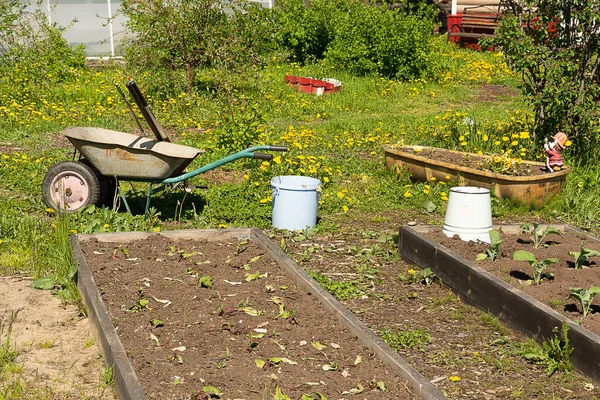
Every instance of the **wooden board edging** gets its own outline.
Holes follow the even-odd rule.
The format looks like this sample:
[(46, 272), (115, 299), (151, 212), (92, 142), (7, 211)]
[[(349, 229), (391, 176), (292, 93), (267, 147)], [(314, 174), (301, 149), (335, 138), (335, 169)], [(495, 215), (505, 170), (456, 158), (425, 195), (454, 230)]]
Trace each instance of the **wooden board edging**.
[(288, 274), (300, 288), (308, 293), (316, 296), (321, 304), (331, 313), (359, 339), (361, 343), (375, 353), (385, 363), (395, 370), (407, 383), (416, 394), (424, 399), (446, 399), (442, 392), (430, 382), (423, 377), (417, 370), (399, 355), (370, 329), (363, 324), (358, 318), (322, 287), (296, 263), (291, 259), (274, 243), (258, 229), (253, 229), (253, 234), (257, 242)]
[(161, 235), (174, 239), (185, 239), (214, 241), (236, 239), (251, 239), (275, 260), (301, 290), (317, 297), (326, 311), (335, 315), (340, 323), (358, 338), (363, 345), (375, 353), (380, 360), (392, 368), (407, 384), (416, 396), (425, 400), (442, 400), (447, 399), (440, 390), (423, 376), (376, 335), (328, 292), (324, 289), (260, 230), (254, 229), (224, 229), (186, 230), (155, 232), (125, 232), (71, 235), (70, 239), (73, 247), (73, 256), (78, 265), (78, 286), (88, 311), (88, 315), (95, 336), (100, 343), (107, 364), (112, 367), (115, 381), (115, 390), (120, 400), (143, 400), (147, 398), (138, 380), (133, 368), (121, 343), (89, 269), (79, 243), (95, 239), (101, 242), (126, 242), (136, 240), (142, 240), (154, 235)]
[[(569, 328), (568, 337), (573, 350), (571, 360), (575, 368), (596, 381), (600, 381), (600, 337), (565, 317), (551, 308), (505, 282), (466, 259), (457, 255), (449, 249), (426, 237), (410, 227), (401, 227), (398, 246), (401, 257), (422, 268), (429, 268), (446, 285), (455, 291), (463, 299), (483, 310), (493, 314), (517, 330), (528, 336), (533, 337), (539, 342), (556, 335), (555, 328), (560, 329), (564, 321)], [(562, 229), (580, 233), (583, 232), (568, 226), (563, 226)], [(592, 239), (599, 240), (592, 236), (586, 235)], [(418, 230), (424, 232), (423, 227)]]

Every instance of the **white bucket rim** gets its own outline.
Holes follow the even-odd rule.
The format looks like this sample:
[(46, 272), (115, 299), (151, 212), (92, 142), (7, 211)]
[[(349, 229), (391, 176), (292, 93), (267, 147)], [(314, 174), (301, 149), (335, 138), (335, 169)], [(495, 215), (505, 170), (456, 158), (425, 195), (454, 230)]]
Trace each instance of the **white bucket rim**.
[(491, 193), (490, 189), (481, 187), (471, 186), (455, 186), (451, 188), (450, 187), (450, 191), (455, 193), (466, 194), (481, 194), (486, 195)]
[(272, 178), (270, 184), (274, 187), (278, 189), (291, 190), (309, 190), (314, 191), (321, 185), (321, 181), (319, 179), (305, 176), (291, 175), (286, 175), (282, 176), (276, 176)]

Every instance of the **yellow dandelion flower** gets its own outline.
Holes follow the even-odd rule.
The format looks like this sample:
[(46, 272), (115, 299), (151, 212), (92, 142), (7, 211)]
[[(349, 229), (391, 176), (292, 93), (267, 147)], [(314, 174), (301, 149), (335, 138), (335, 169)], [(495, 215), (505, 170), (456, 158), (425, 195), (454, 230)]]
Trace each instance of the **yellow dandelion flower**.
[(409, 191), (407, 191), (404, 193), (404, 197), (406, 198), (410, 198), (412, 195), (413, 194)]
[(569, 140), (568, 139), (565, 143), (565, 146), (568, 147), (572, 145), (572, 142)]
[(343, 192), (342, 194), (341, 190), (340, 192), (337, 192), (337, 197), (339, 198), (343, 198), (345, 196)]
[(518, 141), (514, 140), (516, 141), (512, 141), (511, 144), (511, 146), (517, 146), (518, 145)]
[(461, 380), (461, 378), (457, 376), (453, 375), (448, 378), (451, 382), (457, 382)]
[(530, 137), (530, 136), (529, 132), (523, 131), (525, 132), (520, 132), (519, 134), (519, 138), (524, 139), (529, 139)]
[(77, 231), (73, 229), (72, 230), (71, 228), (70, 233), (75, 234), (77, 234)]
[(435, 177), (431, 177), (430, 180), (431, 182), (435, 182), (436, 180), (436, 178)]
[(155, 227), (151, 230), (154, 232), (159, 232), (160, 231), (160, 227)]
[(350, 209), (345, 205), (343, 207), (342, 205), (342, 209), (345, 213), (346, 212)]
[(503, 136), (502, 139), (502, 141), (506, 142), (510, 140), (511, 139), (507, 136)]
[(223, 228), (223, 229), (227, 228), (227, 224), (222, 223), (218, 225), (218, 228)]
[(323, 180), (326, 184), (327, 183), (330, 181), (328, 177), (324, 177)]
[(486, 134), (484, 134), (482, 139), (483, 139), (484, 142), (487, 142), (489, 140), (489, 136)]
[(45, 209), (46, 212), (51, 213), (51, 214), (55, 212), (55, 210), (49, 207)]
[(413, 269), (409, 269), (407, 272), (412, 275), (416, 274), (415, 273), (415, 270)]

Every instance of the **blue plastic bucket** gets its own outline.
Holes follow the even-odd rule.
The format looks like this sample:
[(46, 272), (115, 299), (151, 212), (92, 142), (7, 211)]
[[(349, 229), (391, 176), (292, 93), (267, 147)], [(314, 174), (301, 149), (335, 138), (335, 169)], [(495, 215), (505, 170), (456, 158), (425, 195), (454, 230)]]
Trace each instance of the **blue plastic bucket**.
[(319, 179), (302, 176), (278, 176), (272, 178), (271, 182), (272, 192), (272, 224), (274, 228), (293, 230), (311, 229), (316, 225), (318, 201), (320, 190), (321, 181)]

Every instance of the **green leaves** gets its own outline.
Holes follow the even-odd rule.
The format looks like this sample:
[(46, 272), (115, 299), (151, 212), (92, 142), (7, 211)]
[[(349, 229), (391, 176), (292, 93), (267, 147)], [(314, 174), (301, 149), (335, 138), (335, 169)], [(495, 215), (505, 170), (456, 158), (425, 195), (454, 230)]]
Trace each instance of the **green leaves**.
[(494, 261), (499, 253), (499, 247), (501, 243), (503, 243), (499, 232), (495, 230), (489, 230), (490, 242), (487, 250), (486, 248), (486, 253), (481, 253), (477, 255), (476, 259), (479, 260), (489, 259), (492, 261)]
[(600, 252), (590, 249), (584, 247), (584, 242), (582, 242), (580, 251), (578, 252), (573, 251), (568, 253), (574, 258), (574, 268), (577, 269), (583, 268), (583, 265), (587, 263), (588, 259), (591, 257), (595, 257), (600, 256)]
[(533, 269), (533, 276), (535, 283), (540, 284), (543, 277), (550, 275), (546, 273), (547, 266), (554, 263), (558, 262), (558, 258), (549, 258), (539, 261), (536, 259), (535, 255), (527, 251), (523, 250), (517, 250), (513, 255), (513, 259), (519, 261), (527, 261)]
[(542, 244), (547, 236), (551, 234), (562, 236), (561, 232), (557, 229), (548, 225), (544, 230), (544, 227), (537, 223), (530, 224), (520, 224), (521, 233), (529, 235), (531, 241), (536, 249)]
[(568, 297), (568, 299), (572, 298), (579, 301), (582, 309), (583, 318), (587, 316), (590, 312), (591, 304), (594, 298), (600, 291), (600, 287), (596, 286), (593, 286), (586, 290), (582, 288), (576, 287), (570, 287), (571, 292)]

